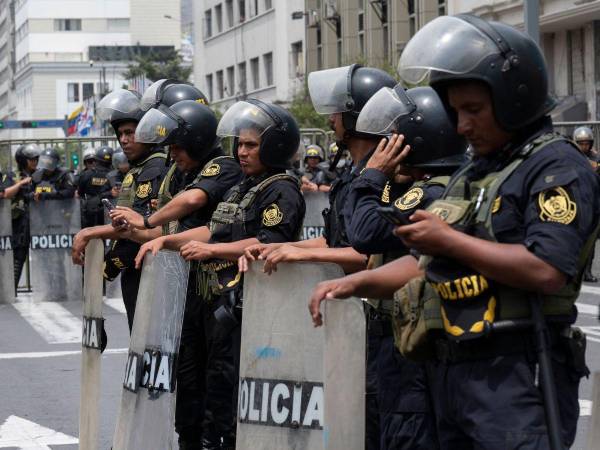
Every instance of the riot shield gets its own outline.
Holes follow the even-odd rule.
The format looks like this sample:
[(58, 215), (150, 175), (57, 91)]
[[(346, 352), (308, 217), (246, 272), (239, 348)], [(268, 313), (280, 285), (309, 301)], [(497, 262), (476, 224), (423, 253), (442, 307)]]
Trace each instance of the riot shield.
[(14, 280), (13, 252), (12, 247), (12, 225), (11, 204), (10, 200), (0, 200), (0, 294), (0, 303), (12, 303), (15, 299), (14, 295), (15, 291)]
[(302, 240), (318, 238), (322, 236), (324, 232), (324, 225), (323, 210), (329, 207), (328, 194), (323, 192), (305, 192), (304, 196), (306, 204), (306, 211), (303, 226)]
[(113, 442), (113, 450), (169, 449), (173, 448), (175, 401), (176, 360), (179, 348), (185, 304), (189, 265), (176, 252), (162, 251), (154, 258), (149, 252), (145, 257), (125, 372), (121, 401)]
[[(361, 326), (356, 319), (356, 301), (342, 302), (329, 314), (329, 321), (334, 322), (333, 315), (341, 314), (340, 321), (350, 316), (353, 328), (346, 330), (342, 324), (324, 332), (323, 328), (314, 328), (307, 307), (307, 303), (313, 288), (318, 282), (343, 276), (341, 268), (333, 264), (295, 263), (279, 265), (277, 272), (270, 276), (262, 273), (262, 262), (252, 264), (244, 282), (244, 305), (237, 418), (237, 450), (285, 450), (341, 448), (348, 449), (363, 449), (364, 439), (354, 442), (350, 438), (348, 447), (335, 447), (330, 444), (330, 435), (339, 433), (330, 427), (342, 426), (343, 433), (355, 426), (352, 436), (362, 435), (360, 430), (364, 427), (364, 377), (365, 355), (364, 348), (365, 332), (364, 317)], [(324, 414), (327, 409), (324, 385), (330, 377), (325, 377), (324, 369), (330, 369), (329, 362), (324, 366), (326, 337), (330, 342), (327, 353), (337, 352), (335, 361), (351, 361), (343, 364), (346, 390), (336, 389), (335, 394), (342, 397), (329, 400), (336, 404), (363, 408), (341, 412), (342, 419), (327, 424)], [(351, 343), (340, 343), (347, 335), (352, 335)], [(357, 349), (350, 347), (353, 342), (363, 339)], [(360, 400), (348, 400), (358, 396)]]
[(81, 388), (79, 434), (79, 450), (97, 450), (98, 444), (100, 383), (102, 332), (103, 328), (102, 303), (102, 286), (103, 282), (102, 269), (104, 254), (104, 246), (101, 240), (95, 239), (88, 243), (86, 250), (84, 274), (84, 294), (83, 317), (81, 375)]
[(76, 198), (62, 200), (46, 200), (30, 204), (30, 212), (29, 216), (31, 233), (30, 258), (31, 281), (34, 301), (69, 301), (82, 300), (82, 272), (79, 266), (72, 264), (71, 255), (71, 249), (74, 236), (80, 229), (81, 220), (79, 202)]

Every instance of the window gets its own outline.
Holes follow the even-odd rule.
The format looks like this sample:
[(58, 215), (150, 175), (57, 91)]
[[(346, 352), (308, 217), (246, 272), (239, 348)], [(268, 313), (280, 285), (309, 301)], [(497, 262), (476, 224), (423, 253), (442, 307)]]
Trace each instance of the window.
[(85, 100), (94, 96), (94, 83), (83, 83), (82, 86), (82, 92), (83, 100)]
[(107, 21), (107, 27), (108, 31), (117, 32), (125, 32), (129, 31), (130, 20), (126, 18), (108, 18)]
[(359, 1), (358, 22), (358, 29), (359, 51), (361, 55), (365, 55), (365, 38), (364, 33), (365, 29), (364, 24), (364, 16), (365, 18), (364, 9), (364, 0)]
[(239, 22), (245, 22), (246, 10), (245, 0), (239, 0), (238, 2), (239, 18)]
[(81, 19), (54, 19), (54, 31), (81, 31)]
[(244, 62), (239, 64), (238, 65), (239, 89), (240, 93), (241, 92), (244, 96), (247, 91), (247, 82), (246, 67), (246, 63)]
[(298, 77), (304, 74), (304, 70), (303, 51), (302, 40), (291, 44), (292, 53), (291, 54), (292, 74), (294, 77)]
[(231, 66), (226, 69), (227, 73), (227, 96), (229, 97), (234, 96), (236, 92), (235, 87), (235, 79), (234, 66)]
[(223, 72), (222, 70), (216, 72), (217, 82), (217, 90), (218, 98), (220, 99), (224, 97), (224, 87), (223, 76)]
[(27, 36), (28, 32), (28, 20), (27, 20), (17, 29), (16, 34), (16, 43), (20, 42)]
[(407, 0), (407, 5), (409, 20), (409, 25), (410, 35), (411, 37), (415, 34), (416, 30), (416, 9), (415, 0)]
[(72, 103), (75, 102), (79, 102), (79, 84), (77, 83), (68, 83), (67, 87), (68, 89), (68, 102)]
[(342, 65), (342, 37), (341, 20), (338, 20), (336, 24), (337, 47), (337, 65), (340, 66)]
[(265, 3), (265, 11), (267, 11), (271, 9), (272, 7), (272, 0), (265, 0), (264, 5)]
[(265, 72), (266, 81), (266, 85), (269, 86), (273, 85), (273, 57), (271, 51), (270, 53), (264, 54), (263, 57), (263, 61)]
[(223, 30), (222, 4), (218, 4), (215, 8), (215, 16), (217, 31), (217, 33), (221, 33)]
[(210, 9), (205, 11), (204, 24), (204, 38), (210, 38), (212, 35), (212, 10)]
[(250, 0), (250, 7), (249, 16), (252, 17), (256, 16), (258, 13), (258, 0)]
[(213, 75), (211, 74), (208, 75), (207, 74), (205, 78), (206, 82), (206, 86), (209, 98), (210, 102), (211, 101), (214, 99), (213, 92)]
[(446, 0), (438, 0), (438, 15), (440, 15), (441, 16), (446, 14)]
[(225, 4), (226, 4), (227, 21), (228, 27), (233, 27), (234, 19), (233, 4), (233, 0), (226, 0)]
[(252, 79), (252, 88), (255, 90), (260, 88), (259, 75), (259, 60), (258, 58), (254, 58), (250, 60), (250, 64)]

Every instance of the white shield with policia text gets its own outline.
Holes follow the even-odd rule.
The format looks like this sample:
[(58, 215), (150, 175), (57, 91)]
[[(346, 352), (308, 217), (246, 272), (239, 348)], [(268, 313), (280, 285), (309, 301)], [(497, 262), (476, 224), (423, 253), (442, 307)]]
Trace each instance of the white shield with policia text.
[(11, 204), (10, 200), (0, 200), (0, 293), (0, 304), (5, 303), (12, 303), (15, 299), (14, 273), (13, 258), (12, 225)]
[(189, 272), (189, 263), (185, 262), (176, 252), (160, 251), (155, 258), (149, 252), (145, 257), (137, 300), (129, 351), (124, 372), (122, 396), (113, 442), (113, 450), (172, 449), (173, 445), (175, 406), (176, 359), (179, 348)]
[[(307, 307), (307, 302), (314, 287), (318, 282), (343, 276), (342, 268), (333, 264), (300, 263), (280, 264), (277, 271), (271, 277), (262, 272), (262, 263), (254, 262), (244, 280), (244, 304), (237, 413), (237, 450), (260, 450), (333, 449), (358, 450), (364, 448), (365, 324), (361, 301), (353, 299), (342, 301), (326, 313), (326, 322), (349, 320), (351, 327), (314, 328)], [(343, 383), (344, 389), (332, 389), (329, 395), (327, 386), (338, 381), (330, 377), (342, 375), (348, 379)], [(334, 368), (325, 360), (329, 358), (338, 365)]]
[(324, 223), (323, 210), (329, 207), (328, 194), (323, 192), (305, 192), (304, 197), (306, 205), (306, 211), (304, 219), (301, 239), (305, 240), (317, 238), (323, 236), (324, 230)]

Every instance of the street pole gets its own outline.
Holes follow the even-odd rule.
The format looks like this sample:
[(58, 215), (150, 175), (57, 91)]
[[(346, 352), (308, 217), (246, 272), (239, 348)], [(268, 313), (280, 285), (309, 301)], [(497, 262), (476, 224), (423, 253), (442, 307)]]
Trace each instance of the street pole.
[(525, 29), (528, 35), (539, 45), (539, 0), (524, 0), (524, 17)]

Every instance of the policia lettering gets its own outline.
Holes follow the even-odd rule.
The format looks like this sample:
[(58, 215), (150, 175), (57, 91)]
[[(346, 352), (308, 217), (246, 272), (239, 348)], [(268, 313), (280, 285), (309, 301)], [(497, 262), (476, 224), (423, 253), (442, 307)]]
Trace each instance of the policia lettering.
[(11, 236), (0, 236), (0, 251), (7, 251), (12, 250), (12, 243)]
[(101, 350), (102, 331), (104, 327), (104, 319), (101, 318), (83, 317), (82, 342), (83, 347)]
[(50, 249), (71, 249), (75, 234), (49, 234), (47, 235), (35, 235), (31, 236), (31, 249), (36, 250), (43, 249), (41, 250)]
[(137, 393), (140, 387), (147, 389), (151, 395), (158, 396), (163, 392), (174, 392), (175, 388), (175, 370), (176, 354), (163, 353), (159, 350), (155, 349), (146, 349), (142, 355), (132, 352), (129, 353), (127, 362), (123, 387), (132, 392)]

